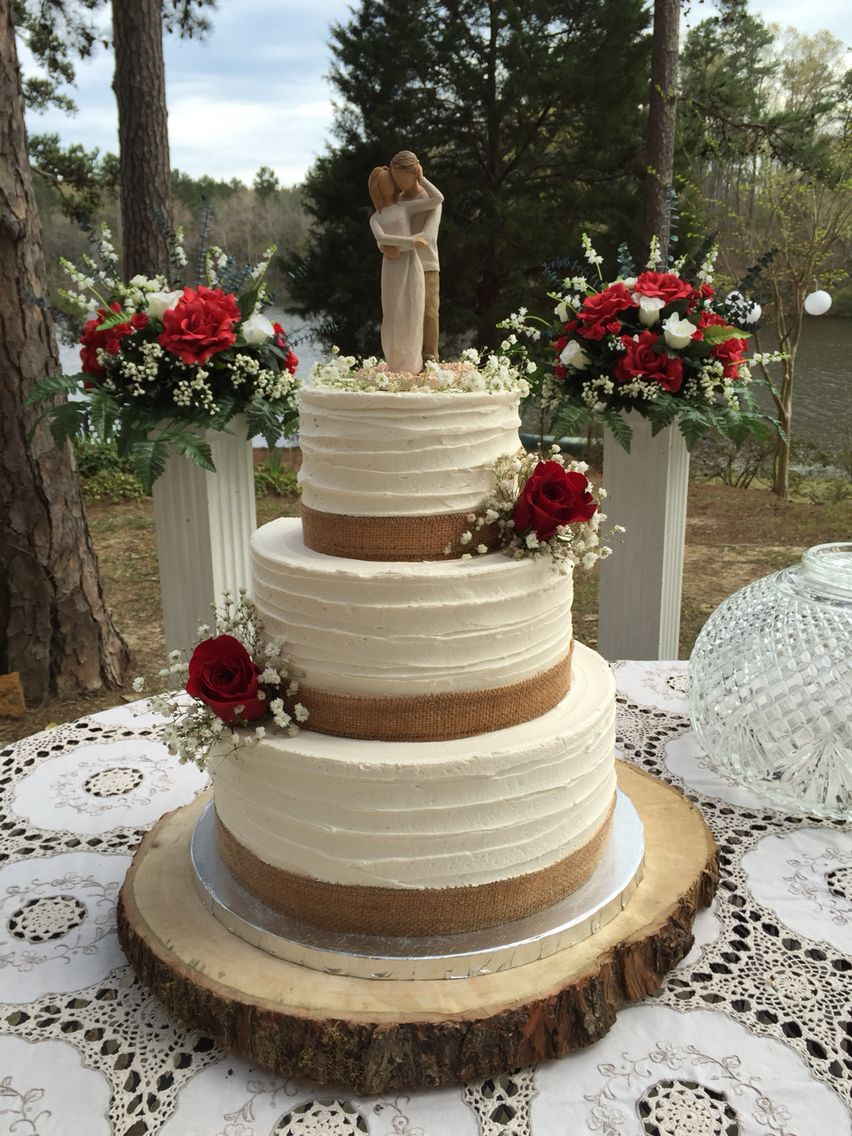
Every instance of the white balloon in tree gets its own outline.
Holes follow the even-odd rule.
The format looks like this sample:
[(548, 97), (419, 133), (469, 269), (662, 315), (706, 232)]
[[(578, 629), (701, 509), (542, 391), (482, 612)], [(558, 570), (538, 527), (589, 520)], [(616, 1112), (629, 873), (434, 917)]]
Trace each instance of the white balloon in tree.
[(819, 316), (827, 313), (831, 306), (832, 300), (830, 295), (825, 290), (816, 290), (808, 295), (804, 301), (804, 309), (810, 315), (815, 316)]

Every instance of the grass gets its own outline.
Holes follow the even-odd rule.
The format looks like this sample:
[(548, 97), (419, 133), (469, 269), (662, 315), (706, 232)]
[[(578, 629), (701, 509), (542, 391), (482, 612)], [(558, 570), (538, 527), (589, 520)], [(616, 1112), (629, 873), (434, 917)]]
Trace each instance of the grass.
[[(814, 544), (849, 538), (852, 527), (852, 500), (779, 500), (765, 489), (740, 489), (695, 480), (689, 492), (679, 656), (686, 659), (705, 620), (721, 601), (747, 583), (799, 560), (803, 551)], [(81, 698), (50, 701), (30, 708), (24, 719), (0, 721), (0, 745), (56, 723), (69, 720), (136, 698), (129, 689), (130, 678), (138, 674), (154, 676), (162, 664), (163, 638), (151, 498), (111, 503), (96, 501), (87, 506), (90, 529), (99, 560), (104, 589), (117, 626), (129, 644), (133, 657), (126, 689)], [(578, 573), (575, 579), (574, 621), (577, 638), (593, 647), (597, 640), (597, 574)], [(282, 496), (269, 494), (257, 499), (258, 523), (298, 513), (298, 498), (290, 492)]]

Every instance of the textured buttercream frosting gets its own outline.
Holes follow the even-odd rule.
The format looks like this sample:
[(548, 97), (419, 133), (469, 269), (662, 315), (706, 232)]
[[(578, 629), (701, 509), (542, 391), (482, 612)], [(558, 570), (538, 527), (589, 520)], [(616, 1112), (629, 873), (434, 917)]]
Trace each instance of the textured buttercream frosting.
[(326, 513), (362, 516), (419, 516), (476, 511), (494, 489), (494, 466), (498, 458), (519, 450), (519, 395), (515, 392), (382, 392), (344, 391), (307, 386), (300, 392), (300, 442), (303, 458), (299, 476), (304, 504)]
[(273, 867), (332, 883), (400, 888), (440, 888), (482, 884), (532, 872), (552, 865), (588, 843), (607, 817), (614, 793), (614, 683), (608, 666), (596, 653), (576, 645), (571, 690), (556, 708), (531, 722), (476, 737), (436, 743), (388, 743), (350, 740), (304, 731), (295, 736), (271, 737), (212, 763), (217, 813), (225, 826), (250, 852)]
[(267, 634), (283, 641), (292, 671), (306, 686), (333, 693), (387, 697), (484, 690), (510, 685), (546, 671), (566, 657), (571, 641), (572, 576), (556, 574), (547, 559), (512, 559), (498, 553), (445, 562), (372, 562), (327, 556), (304, 547), (299, 519), (283, 518), (261, 527), (252, 538), (254, 597)]

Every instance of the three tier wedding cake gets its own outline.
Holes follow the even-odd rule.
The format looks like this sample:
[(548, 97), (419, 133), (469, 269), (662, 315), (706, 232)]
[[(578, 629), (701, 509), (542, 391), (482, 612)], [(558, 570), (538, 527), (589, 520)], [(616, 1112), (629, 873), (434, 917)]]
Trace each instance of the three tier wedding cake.
[(334, 931), (400, 936), (462, 932), (512, 921), (558, 901), (581, 885), (595, 869), (608, 834), (615, 799), (613, 678), (603, 658), (572, 640), (572, 570), (543, 555), (504, 554), (494, 512), (481, 512), (494, 488), (495, 468), (518, 455), (518, 389), (473, 389), (463, 368), (406, 390), (321, 381), (301, 391), (302, 518), (276, 520), (258, 530), (253, 540), (254, 598), (266, 634), (283, 639), (309, 720), (295, 736), (273, 733), (212, 763), (218, 852), (234, 876), (267, 906), (306, 923)]

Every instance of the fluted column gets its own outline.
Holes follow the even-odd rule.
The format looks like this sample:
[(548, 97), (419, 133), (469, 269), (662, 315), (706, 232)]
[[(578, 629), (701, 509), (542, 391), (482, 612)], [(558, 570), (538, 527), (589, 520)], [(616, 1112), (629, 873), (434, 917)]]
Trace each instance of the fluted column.
[(162, 476), (154, 483), (153, 495), (166, 650), (189, 649), (195, 641), (198, 624), (211, 622), (210, 602), (219, 602), (225, 590), (235, 594), (240, 587), (251, 588), (250, 538), (256, 527), (252, 445), (246, 438), (244, 421), (238, 418), (231, 421), (228, 432), (208, 432), (216, 473), (209, 473), (177, 454), (172, 454)]
[(678, 659), (678, 650), (689, 465), (689, 455), (678, 427), (668, 427), (652, 438), (650, 422), (635, 414), (629, 415), (633, 436), (630, 454), (626, 453), (607, 431), (605, 438), (603, 483), (607, 490), (606, 511), (609, 521), (627, 527), (623, 539), (615, 541), (613, 556), (600, 564), (598, 651), (607, 659)]

